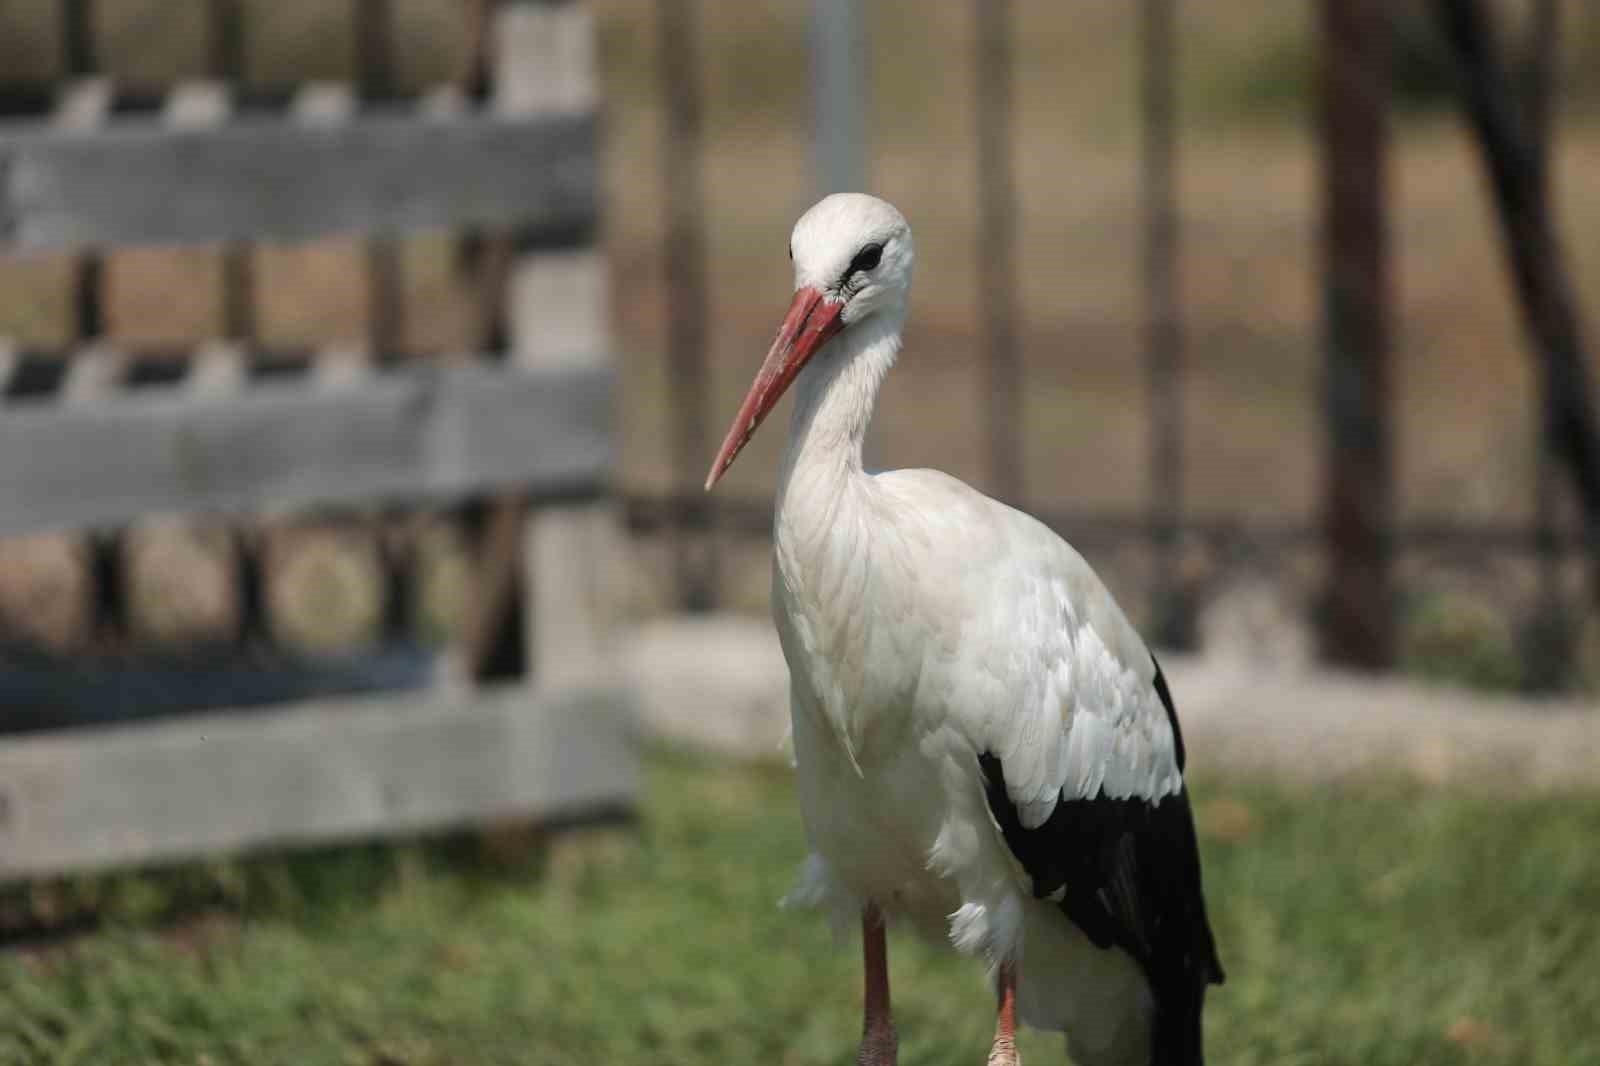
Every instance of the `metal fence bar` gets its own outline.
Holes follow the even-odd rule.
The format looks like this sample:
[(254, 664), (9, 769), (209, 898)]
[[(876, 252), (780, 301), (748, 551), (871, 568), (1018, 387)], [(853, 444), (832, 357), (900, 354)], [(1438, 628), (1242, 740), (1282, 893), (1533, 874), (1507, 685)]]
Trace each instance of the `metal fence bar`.
[(1153, 639), (1164, 646), (1188, 646), (1193, 642), (1191, 610), (1184, 602), (1178, 574), (1179, 541), (1183, 512), (1181, 361), (1183, 343), (1178, 280), (1178, 209), (1175, 182), (1176, 149), (1175, 16), (1173, 0), (1142, 0), (1140, 24), (1141, 34), (1140, 90), (1142, 141), (1141, 191), (1143, 240), (1142, 269), (1145, 304), (1145, 360), (1149, 399), (1147, 460), (1152, 523), (1156, 531), (1149, 617), (1154, 620)]
[[(661, 86), (667, 113), (663, 167), (663, 192), (667, 222), (665, 257), (668, 299), (668, 355), (675, 469), (681, 491), (692, 499), (699, 486), (698, 472), (709, 460), (709, 376), (706, 361), (708, 299), (700, 159), (702, 148), (700, 99), (696, 81), (699, 65), (693, 0), (657, 0), (657, 21)], [(711, 609), (717, 598), (716, 554), (709, 547), (712, 511), (702, 498), (685, 510), (674, 548), (675, 587), (680, 606), (693, 612)]]
[(352, 9), (355, 80), (364, 99), (378, 99), (394, 91), (394, 61), (392, 43), (393, 10), (391, 0), (355, 0)]
[[(223, 244), (221, 265), (222, 311), (222, 335), (227, 339), (248, 345), (254, 341), (256, 332), (255, 303), (255, 283), (253, 245), (247, 241), (233, 241)], [(245, 18), (242, 0), (211, 0), (209, 28), (210, 68), (213, 77), (227, 83), (230, 92), (236, 95), (245, 73)]]
[[(229, 529), (233, 550), (233, 582), (236, 601), (234, 642), (246, 648), (270, 641), (271, 628), (267, 620), (264, 568), (259, 530), (248, 524), (236, 524)], [(221, 335), (229, 342), (247, 348), (255, 343), (257, 334), (254, 244), (248, 241), (224, 241), (221, 252)], [(245, 77), (246, 36), (243, 0), (210, 0), (208, 26), (211, 76), (226, 83), (230, 93), (237, 97)]]
[(1463, 108), (1474, 133), (1496, 208), (1507, 269), (1516, 290), (1523, 325), (1544, 380), (1552, 437), (1572, 477), (1596, 556), (1600, 558), (1600, 421), (1592, 401), (1582, 320), (1565, 248), (1556, 231), (1548, 185), (1530, 145), (1512, 82), (1497, 46), (1492, 11), (1474, 0), (1436, 0), (1435, 8), (1457, 61)]
[(1322, 631), (1323, 654), (1334, 663), (1380, 669), (1393, 663), (1395, 628), (1391, 545), (1386, 532), (1393, 525), (1389, 351), (1390, 288), (1386, 212), (1387, 101), (1388, 79), (1385, 42), (1388, 14), (1382, 0), (1323, 0), (1321, 89), (1324, 148), (1322, 242), (1325, 295), (1326, 414), (1329, 446), (1323, 505), (1330, 567)]
[[(389, 364), (398, 360), (405, 344), (406, 325), (401, 238), (395, 233), (379, 232), (367, 236), (364, 247), (368, 297), (366, 339), (372, 364)], [(380, 511), (363, 534), (377, 539), (383, 601), (380, 629), (386, 641), (403, 641), (410, 636), (416, 603), (415, 544), (412, 525), (404, 520), (405, 509), (387, 508)], [(394, 16), (392, 0), (357, 0), (354, 14), (357, 81), (364, 104), (388, 99), (395, 93)]]
[(1016, 194), (1012, 163), (1012, 24), (1010, 0), (976, 0), (978, 48), (977, 109), (982, 315), (987, 376), (986, 411), (990, 488), (1000, 499), (1018, 501), (1024, 485), (1022, 465), (1021, 363), (1016, 333), (1015, 232)]
[[(463, 279), (473, 283), (475, 311), (471, 344), (478, 351), (504, 352), (507, 347), (503, 323), (506, 279), (511, 253), (511, 240), (506, 234), (475, 227), (463, 227), (455, 233), (454, 270)], [(463, 48), (452, 80), (465, 101), (478, 105), (489, 98), (490, 87), (490, 0), (462, 0)]]
[[(399, 241), (393, 234), (380, 231), (370, 235), (365, 242), (368, 305), (367, 340), (373, 359), (380, 361), (390, 361), (404, 344), (404, 306)], [(388, 98), (394, 93), (393, 12), (390, 0), (357, 0), (354, 9), (354, 62), (361, 99), (368, 104)]]
[(814, 135), (819, 195), (843, 191), (865, 191), (867, 186), (864, 127), (868, 89), (866, 74), (866, 35), (863, 6), (855, 0), (812, 0), (811, 72), (813, 92), (815, 131)]
[[(520, 678), (525, 672), (526, 648), (521, 627), (523, 596), (519, 543), (526, 501), (519, 492), (492, 498), (467, 498), (453, 513), (476, 561), (471, 572), (469, 606), (462, 612), (460, 637), (462, 674), (477, 680)], [(455, 252), (457, 272), (471, 283), (475, 300), (470, 343), (499, 361), (507, 358), (507, 282), (515, 241), (510, 231), (470, 227), (458, 230)], [(494, 44), (492, 0), (462, 0), (464, 48), (453, 79), (465, 99), (481, 106), (493, 93)]]
[(98, 68), (93, 31), (93, 0), (61, 0), (59, 11), (61, 26), (62, 67), (69, 77), (86, 75)]
[[(1541, 548), (1536, 531), (1525, 524), (1423, 520), (1403, 523), (1383, 532), (1396, 552), (1431, 552), (1460, 557), (1509, 556), (1537, 560)], [(1184, 534), (1215, 544), (1241, 543), (1265, 553), (1284, 553), (1326, 545), (1325, 529), (1321, 523), (1286, 519), (1243, 519), (1224, 516), (1188, 514), (1183, 521)], [(1153, 543), (1157, 534), (1147, 509), (1115, 510), (1106, 509), (1031, 507), (1032, 514), (1080, 547), (1091, 545), (1120, 547), (1132, 542)], [(682, 522), (682, 513), (695, 501), (683, 495), (634, 493), (623, 498), (628, 526), (636, 532), (653, 534), (674, 529)], [(771, 536), (771, 503), (768, 498), (717, 494), (719, 527), (727, 534), (752, 538)], [(1553, 549), (1563, 558), (1582, 557), (1588, 550), (1588, 540), (1583, 532), (1567, 529), (1553, 532)]]
[[(124, 540), (121, 530), (99, 530), (86, 536), (94, 601), (91, 619), (96, 638), (116, 642), (127, 636), (129, 626), (123, 566)], [(81, 347), (103, 336), (104, 259), (96, 253), (75, 256), (72, 266), (72, 332)], [(99, 70), (94, 28), (94, 6), (91, 0), (64, 0), (59, 10), (61, 18), (62, 67), (69, 79), (85, 79)], [(110, 98), (84, 92), (82, 80), (69, 84), (68, 96), (58, 100), (56, 119), (58, 126), (99, 125)], [(70, 96), (75, 92), (92, 104), (85, 108)]]
[(211, 75), (215, 78), (236, 81), (242, 79), (245, 65), (245, 18), (243, 0), (210, 0), (208, 28)]
[[(1528, 677), (1543, 689), (1560, 688), (1571, 668), (1574, 636), (1564, 601), (1561, 577), (1562, 561), (1556, 540), (1559, 519), (1557, 421), (1548, 378), (1541, 375), (1537, 388), (1534, 506), (1534, 532), (1539, 558), (1539, 606), (1523, 648)], [(1553, 84), (1560, 59), (1559, 38), (1559, 6), (1556, 0), (1535, 0), (1528, 13), (1529, 23), (1521, 65), (1523, 106), (1530, 155), (1543, 181), (1548, 185), (1550, 160), (1553, 154)]]

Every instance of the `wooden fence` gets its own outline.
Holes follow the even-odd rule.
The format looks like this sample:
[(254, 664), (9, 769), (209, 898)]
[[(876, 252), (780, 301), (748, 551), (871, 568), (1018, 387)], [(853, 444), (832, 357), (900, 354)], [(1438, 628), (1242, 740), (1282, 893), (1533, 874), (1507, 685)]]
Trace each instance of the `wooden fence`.
[[(604, 263), (593, 245), (597, 216), (596, 98), (591, 11), (575, 2), (464, 3), (470, 54), (456, 83), (413, 100), (396, 99), (388, 82), (387, 2), (352, 2), (363, 58), (358, 86), (306, 86), (273, 106), (235, 107), (242, 27), (237, 0), (212, 2), (216, 79), (171, 88), (157, 113), (117, 114), (118, 87), (95, 74), (90, 3), (61, 0), (67, 67), (77, 76), (57, 89), (50, 112), (0, 123), (0, 250), (73, 249), (81, 342), (71, 353), (0, 352), (0, 535), (91, 528), (103, 604), (116, 601), (121, 529), (153, 513), (231, 520), (310, 509), (391, 508), (477, 499), (484, 527), (459, 680), (416, 692), (6, 735), (8, 714), (0, 709), (0, 881), (283, 842), (428, 828), (490, 818), (561, 816), (627, 807), (636, 771), (621, 713), (625, 699), (607, 672), (599, 556), (614, 520), (606, 496), (613, 378), (606, 336)], [(366, 233), (374, 316), (366, 357), (285, 359), (254, 344), (250, 241), (299, 239), (336, 232)], [(99, 335), (102, 253), (118, 245), (224, 242), (225, 337), (147, 373), (140, 353), (113, 349)], [(469, 227), (487, 255), (483, 352), (421, 362), (399, 358), (385, 310), (398, 314), (396, 238), (420, 226)], [(260, 575), (247, 547), (240, 552), (244, 613), (260, 614)], [(506, 683), (507, 662), (530, 676)]]

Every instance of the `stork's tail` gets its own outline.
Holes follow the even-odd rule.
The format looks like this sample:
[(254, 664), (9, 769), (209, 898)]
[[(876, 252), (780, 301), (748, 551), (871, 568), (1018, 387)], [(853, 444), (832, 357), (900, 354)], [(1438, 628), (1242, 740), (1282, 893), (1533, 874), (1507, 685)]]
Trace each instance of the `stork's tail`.
[(1206, 981), (1193, 979), (1173, 984), (1157, 993), (1153, 1023), (1151, 1050), (1151, 1066), (1203, 1066), (1202, 1014)]

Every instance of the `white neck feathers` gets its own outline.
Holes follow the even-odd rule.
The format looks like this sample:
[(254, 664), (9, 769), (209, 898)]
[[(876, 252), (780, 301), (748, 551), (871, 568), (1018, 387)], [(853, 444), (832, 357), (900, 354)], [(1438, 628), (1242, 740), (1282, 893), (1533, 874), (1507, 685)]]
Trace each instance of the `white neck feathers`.
[(802, 372), (796, 384), (795, 404), (779, 482), (780, 503), (794, 478), (809, 480), (816, 475), (836, 477), (862, 473), (862, 445), (874, 410), (879, 387), (893, 365), (901, 344), (902, 313), (880, 312), (845, 329), (824, 348)]
[(775, 558), (793, 595), (808, 587), (817, 595), (834, 586), (841, 575), (854, 572), (869, 544), (871, 479), (863, 472), (862, 447), (880, 386), (899, 351), (901, 316), (880, 313), (843, 331), (816, 355), (797, 380), (793, 419), (779, 477), (775, 513)]

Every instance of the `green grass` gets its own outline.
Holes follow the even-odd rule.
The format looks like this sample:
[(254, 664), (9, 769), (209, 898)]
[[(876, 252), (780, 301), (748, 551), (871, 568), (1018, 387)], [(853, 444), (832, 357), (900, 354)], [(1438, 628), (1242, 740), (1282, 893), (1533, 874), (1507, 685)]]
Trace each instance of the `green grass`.
[[(556, 848), (526, 846), (491, 860), (472, 842), (358, 848), (90, 882), (7, 897), (11, 910), (65, 898), (92, 903), (111, 920), (65, 946), (0, 953), (0, 1063), (406, 1064), (851, 1063), (858, 1026), (858, 965), (853, 946), (835, 948), (820, 918), (774, 907), (803, 848), (787, 775), (777, 770), (730, 770), (658, 757), (651, 762), (646, 817), (635, 838), (604, 848), (572, 838)], [(1196, 785), (1215, 923), (1230, 981), (1213, 996), (1207, 1018), (1215, 1064), (1600, 1063), (1600, 795), (1509, 801), (1388, 784), (1304, 793), (1202, 780)], [(900, 937), (890, 947), (905, 1064), (978, 1064), (987, 1047), (990, 1007), (975, 965)], [(1023, 1058), (1036, 1063), (1063, 1060), (1055, 1035), (1027, 1034)]]

